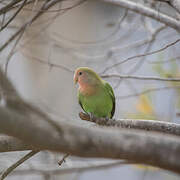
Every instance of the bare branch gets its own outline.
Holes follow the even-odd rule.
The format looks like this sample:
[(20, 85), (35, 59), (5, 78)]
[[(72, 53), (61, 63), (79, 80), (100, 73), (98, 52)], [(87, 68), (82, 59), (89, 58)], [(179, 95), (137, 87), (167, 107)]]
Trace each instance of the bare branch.
[(69, 155), (70, 154), (65, 154), (67, 155), (64, 155), (62, 159), (58, 162), (58, 163), (60, 167), (63, 163), (63, 161), (64, 163), (66, 159)]
[(13, 1), (12, 1), (7, 5), (1, 8), (0, 11), (0, 15), (4, 14), (5, 13), (15, 5), (19, 3), (20, 1), (24, 1), (22, 0), (15, 0)]
[(83, 120), (94, 122), (99, 125), (104, 126), (116, 127), (120, 128), (137, 129), (145, 130), (150, 131), (154, 131), (169, 134), (176, 135), (180, 136), (180, 125), (175, 123), (164, 122), (155, 120), (151, 120), (135, 119), (122, 119), (118, 120), (112, 119), (102, 118), (98, 118), (94, 117), (91, 119), (88, 114), (82, 112), (80, 113), (79, 114), (80, 118)]
[(0, 152), (18, 151), (21, 151), (34, 149), (33, 146), (28, 145), (24, 143), (20, 140), (13, 137), (5, 136), (0, 136)]
[(173, 28), (178, 31), (180, 31), (180, 22), (177, 20), (167, 15), (153, 9), (145, 6), (139, 3), (127, 0), (101, 0), (101, 1), (109, 3), (123, 7), (135, 12), (151, 18), (156, 20), (167, 25), (168, 26)]
[[(69, 7), (61, 8), (54, 10), (37, 10), (26, 8), (23, 9), (27, 11), (37, 12), (41, 12), (48, 13), (57, 12), (70, 10), (82, 4), (86, 1), (88, 0), (80, 0), (80, 1)], [(60, 0), (58, 1), (62, 1), (64, 0)]]
[[(123, 129), (120, 131), (117, 129), (95, 127), (91, 128), (88, 128), (72, 124), (64, 123), (66, 122), (60, 120), (56, 123), (49, 117), (45, 113), (41, 112), (38, 108), (27, 103), (23, 102), (21, 98), (15, 98), (16, 93), (13, 89), (13, 87), (7, 78), (4, 75), (0, 70), (0, 74), (1, 80), (5, 83), (1, 83), (1, 88), (5, 92), (9, 92), (9, 98), (6, 99), (7, 103), (5, 105), (1, 103), (0, 114), (0, 132), (6, 134), (16, 137), (29, 144), (31, 144), (38, 149), (46, 149), (83, 157), (98, 157), (120, 159), (124, 159), (138, 163), (140, 163), (152, 165), (178, 173), (180, 173), (180, 159), (179, 155), (180, 151), (180, 142), (179, 137), (170, 135), (158, 134), (150, 132), (146, 132), (141, 130)], [(14, 92), (14, 96), (12, 97), (9, 88)], [(44, 141), (44, 137), (46, 137), (46, 141)], [(22, 126), (21, 130), (18, 129)]]
[[(21, 26), (17, 32), (16, 32), (3, 44), (2, 45), (0, 48), (0, 52), (4, 50), (16, 37), (30, 25), (45, 12), (49, 9), (61, 1), (59, 0), (55, 0), (51, 1), (45, 1), (45, 2), (42, 6), (40, 10), (41, 11), (39, 11), (27, 22), (22, 26)], [(5, 11), (7, 6), (6, 6), (4, 11), (4, 8), (0, 10), (0, 14)], [(14, 2), (13, 0), (12, 4)]]
[[(88, 128), (66, 123), (60, 120), (56, 122), (51, 118), (36, 107), (28, 103), (23, 101), (9, 81), (0, 70), (0, 90), (1, 100), (5, 99), (5, 103), (0, 103), (0, 132), (13, 136), (22, 140), (22, 141), (14, 139), (6, 140), (9, 143), (4, 147), (2, 147), (2, 151), (18, 149), (17, 150), (27, 149), (31, 146), (25, 146), (23, 142), (31, 144), (38, 149), (46, 149), (65, 153), (66, 155), (61, 162), (70, 154), (83, 157), (96, 157), (120, 159), (126, 159), (133, 162), (142, 163), (152, 165), (179, 173), (180, 173), (180, 159), (179, 155), (180, 151), (180, 140), (178, 136), (180, 135), (180, 126), (177, 124), (155, 121), (137, 120), (118, 120), (97, 119), (95, 122), (101, 125), (110, 126), (121, 127), (121, 131), (117, 128), (104, 128), (98, 127)], [(180, 22), (173, 18), (150, 8), (134, 2), (133, 1), (117, 0), (102, 0), (102, 1), (116, 4), (131, 10), (155, 19), (165, 24), (160, 28), (155, 31), (151, 31), (151, 40), (148, 39), (148, 43), (153, 41), (158, 33), (166, 27), (166, 25), (180, 31)], [(11, 36), (9, 40), (0, 47), (0, 51), (1, 51), (30, 25), (40, 16), (51, 7), (61, 0), (46, 0), (41, 8), (30, 21), (26, 22), (15, 34)], [(114, 74), (109, 75), (103, 75), (104, 78), (114, 77), (121, 78), (128, 78), (148, 80), (171, 81), (179, 82), (180, 78), (170, 78), (148, 77), (124, 75)], [(117, 64), (124, 63), (132, 59), (154, 54), (164, 50), (180, 41), (180, 38), (178, 40), (158, 50), (152, 52), (134, 56), (129, 58)], [(2, 179), (25, 160), (30, 156), (27, 155), (5, 171), (2, 176)], [(14, 1), (14, 7), (18, 7), (20, 12), (22, 3), (27, 0), (21, 0), (17, 1)], [(0, 152), (1, 150), (1, 145), (4, 146), (2, 138), (0, 140)], [(53, 64), (49, 65), (60, 68), (66, 68)], [(4, 13), (8, 10), (3, 8), (0, 13)], [(42, 59), (37, 59), (41, 63), (45, 63), (40, 60)], [(151, 131), (161, 132), (159, 134)], [(4, 27), (10, 23), (10, 20)], [(46, 137), (46, 141), (44, 141), (44, 137)], [(18, 129), (22, 126), (21, 130)]]
[(100, 77), (105, 78), (114, 78), (112, 77), (117, 78), (131, 79), (142, 80), (148, 80), (163, 81), (168, 81), (179, 82), (180, 80), (180, 78), (164, 78), (149, 76), (139, 76), (127, 75), (113, 74), (106, 74), (108, 75), (103, 75)]
[[(120, 65), (121, 64), (128, 62), (137, 58), (151, 55), (158, 53), (165, 50), (166, 49), (174, 45), (175, 45), (175, 44), (180, 42), (180, 39), (177, 39), (177, 40), (171, 43), (166, 45), (166, 46), (154, 51), (150, 52), (137, 55), (133, 56), (130, 57), (124, 60), (110, 66), (104, 69), (104, 71), (100, 74), (102, 74), (107, 71), (113, 68), (114, 67), (116, 67)], [(111, 50), (113, 51), (117, 50), (115, 49), (115, 48)]]
[(13, 55), (16, 47), (20, 41), (23, 36), (23, 35), (25, 31), (25, 30), (24, 28), (21, 32), (13, 45), (13, 46), (7, 58), (5, 66), (5, 74), (7, 74), (8, 66), (9, 63), (11, 58)]
[(12, 171), (23, 163), (30, 158), (39, 152), (40, 151), (32, 151), (30, 152), (23, 157), (11, 166), (8, 168), (3, 172), (2, 173), (0, 176), (0, 180), (2, 180), (9, 175)]
[(136, 164), (132, 162), (122, 161), (113, 161), (113, 162), (94, 164), (93, 162), (93, 165), (89, 165), (69, 168), (65, 168), (52, 170), (48, 170), (34, 169), (17, 170), (12, 172), (12, 175), (20, 175), (35, 174), (41, 174), (58, 175), (67, 174), (75, 172), (81, 172), (90, 171), (94, 171), (103, 169), (103, 170), (115, 167), (118, 167), (123, 165), (127, 165)]
[(18, 14), (22, 9), (26, 3), (27, 1), (28, 0), (24, 0), (22, 4), (14, 14), (8, 21), (7, 23), (0, 28), (0, 32), (8, 26), (8, 24), (10, 24)]
[(156, 0), (154, 1), (158, 1), (167, 3), (172, 7), (179, 13), (180, 13), (180, 1), (178, 0)]
[(23, 55), (33, 60), (42, 64), (44, 64), (52, 68), (55, 68), (53, 67), (60, 69), (62, 69), (68, 72), (73, 73), (75, 72), (69, 68), (64, 66), (64, 65), (57, 64), (49, 62), (48, 63), (46, 59), (41, 59), (38, 57), (33, 56), (26, 53), (24, 53), (22, 52)]
[(132, 97), (138, 96), (152, 92), (157, 91), (165, 90), (174, 89), (179, 89), (180, 87), (180, 86), (164, 86), (166, 87), (152, 88), (148, 89), (141, 92), (139, 92), (132, 94), (120, 96), (116, 97), (119, 99), (124, 99)]
[[(9, 109), (5, 108), (0, 108), (0, 124), (1, 122), (0, 130), (1, 132), (13, 135), (27, 142), (32, 144), (36, 147), (40, 149), (47, 149), (61, 152), (83, 157), (101, 157), (121, 159), (125, 159), (139, 163), (154, 165), (166, 169), (171, 170), (175, 172), (180, 173), (180, 159), (178, 159), (180, 150), (180, 141), (177, 137), (158, 134), (149, 133), (145, 133), (141, 131), (123, 130), (119, 131), (115, 129), (102, 129), (97, 127), (89, 128), (74, 125), (59, 121), (57, 125), (59, 128), (58, 132), (57, 129), (49, 123), (50, 119), (44, 114), (40, 113), (37, 109), (33, 108), (33, 110), (25, 104), (21, 108), (21, 105), (17, 108), (18, 103), (16, 102), (16, 106)], [(23, 127), (20, 132), (19, 127)], [(164, 157), (167, 153), (169, 156)], [(46, 141), (44, 141), (44, 137), (46, 137)]]

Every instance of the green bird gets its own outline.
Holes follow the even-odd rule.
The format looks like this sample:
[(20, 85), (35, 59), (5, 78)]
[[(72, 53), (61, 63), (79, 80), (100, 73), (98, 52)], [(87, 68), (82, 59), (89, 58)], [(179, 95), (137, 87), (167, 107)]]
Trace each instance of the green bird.
[(108, 118), (112, 118), (114, 114), (115, 110), (115, 96), (112, 88), (109, 83), (101, 79), (99, 75), (91, 69), (86, 67), (80, 67), (75, 71), (74, 78), (74, 82), (79, 84), (78, 95), (79, 103), (83, 110), (91, 116)]

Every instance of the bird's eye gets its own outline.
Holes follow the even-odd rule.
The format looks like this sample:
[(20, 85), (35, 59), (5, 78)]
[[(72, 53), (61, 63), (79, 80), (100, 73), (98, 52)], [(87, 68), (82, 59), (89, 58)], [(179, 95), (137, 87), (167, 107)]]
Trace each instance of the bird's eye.
[(82, 72), (79, 72), (79, 75), (82, 75)]

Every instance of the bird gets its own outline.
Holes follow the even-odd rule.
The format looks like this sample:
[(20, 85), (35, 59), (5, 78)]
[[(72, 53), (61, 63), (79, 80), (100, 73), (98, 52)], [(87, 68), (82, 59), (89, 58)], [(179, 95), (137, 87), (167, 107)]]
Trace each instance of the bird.
[(113, 89), (109, 83), (105, 81), (95, 72), (91, 69), (87, 67), (80, 67), (78, 68), (77, 68), (74, 74), (74, 83), (79, 85), (78, 92), (78, 97), (79, 103), (81, 107), (84, 111), (86, 113), (90, 116), (90, 118), (96, 117), (97, 118), (112, 118), (115, 112), (115, 96), (113, 90)]

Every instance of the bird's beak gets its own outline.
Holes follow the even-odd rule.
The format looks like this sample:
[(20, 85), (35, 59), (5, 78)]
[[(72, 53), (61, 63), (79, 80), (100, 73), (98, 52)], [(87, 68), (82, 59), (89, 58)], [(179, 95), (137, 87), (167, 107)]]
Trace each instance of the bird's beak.
[(74, 83), (77, 84), (78, 80), (78, 79), (75, 75), (74, 77)]

